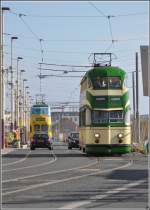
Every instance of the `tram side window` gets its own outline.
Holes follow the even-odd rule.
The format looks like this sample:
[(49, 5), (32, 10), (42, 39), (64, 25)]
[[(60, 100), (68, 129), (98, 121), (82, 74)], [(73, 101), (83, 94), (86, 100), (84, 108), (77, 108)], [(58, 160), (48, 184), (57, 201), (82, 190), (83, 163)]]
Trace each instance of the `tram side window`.
[(104, 111), (93, 111), (92, 114), (92, 122), (95, 123), (108, 123), (108, 112)]
[(85, 124), (86, 120), (86, 110), (82, 111), (80, 111), (80, 126), (85, 126), (86, 122)]

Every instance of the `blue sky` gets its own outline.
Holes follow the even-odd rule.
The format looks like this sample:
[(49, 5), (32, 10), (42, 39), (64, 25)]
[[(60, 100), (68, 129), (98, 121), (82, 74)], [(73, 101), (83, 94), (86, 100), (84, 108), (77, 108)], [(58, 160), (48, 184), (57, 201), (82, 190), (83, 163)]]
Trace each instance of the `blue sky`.
[[(19, 14), (22, 13), (28, 15), (22, 17), (25, 22), (32, 30), (36, 34), (37, 39), (33, 34), (21, 20), (17, 15), (10, 13), (5, 14), (4, 23), (5, 33), (8, 33), (12, 35), (5, 35), (5, 52), (4, 56), (6, 68), (10, 66), (10, 37), (17, 35), (19, 39), (15, 41), (13, 53), (15, 58), (20, 55), (24, 60), (19, 62), (20, 69), (24, 69), (27, 71), (24, 75), (28, 80), (28, 84), (30, 88), (31, 95), (34, 97), (39, 91), (39, 80), (37, 76), (39, 73), (39, 65), (38, 64), (41, 60), (41, 55), (39, 38), (43, 39), (42, 43), (43, 53), (43, 58), (45, 63), (67, 64), (78, 65), (90, 65), (88, 58), (91, 52), (104, 52), (111, 44), (111, 37), (108, 19), (104, 17), (55, 17), (58, 16), (103, 16), (91, 4), (85, 1), (81, 2), (82, 1), (40, 1), (3, 1), (3, 6), (9, 6), (12, 12)], [(97, 8), (106, 16), (110, 15), (117, 16), (112, 18), (111, 19), (111, 24), (113, 39), (117, 40), (110, 49), (110, 52), (114, 53), (118, 58), (112, 62), (114, 65), (122, 67), (127, 72), (135, 71), (135, 52), (140, 52), (140, 45), (147, 45), (149, 36), (148, 29), (148, 1), (99, 1), (92, 1)], [(46, 95), (48, 102), (63, 101), (79, 101), (80, 78), (67, 78), (49, 77), (42, 80), (42, 90)], [(143, 96), (142, 83), (142, 75), (140, 72), (140, 113), (143, 114), (148, 113), (148, 98)], [(130, 89), (131, 106), (132, 104), (132, 90), (131, 75), (129, 72), (127, 83)], [(64, 69), (64, 67), (50, 66), (54, 69)], [(84, 75), (81, 73), (71, 73), (70, 75)], [(54, 72), (42, 71), (47, 74), (54, 74)], [(16, 61), (14, 59), (14, 67), (16, 66)], [(56, 16), (54, 17), (42, 17), (44, 16)], [(145, 13), (141, 15), (136, 15), (139, 13)], [(141, 70), (140, 61), (139, 61), (139, 67)], [(131, 13), (135, 15), (127, 15)], [(72, 70), (70, 67), (66, 69)]]

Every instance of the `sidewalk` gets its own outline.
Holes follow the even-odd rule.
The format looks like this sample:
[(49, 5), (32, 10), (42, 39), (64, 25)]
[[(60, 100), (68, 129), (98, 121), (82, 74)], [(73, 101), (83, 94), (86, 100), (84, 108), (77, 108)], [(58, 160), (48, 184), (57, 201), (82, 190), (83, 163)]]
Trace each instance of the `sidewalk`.
[(7, 154), (13, 151), (15, 148), (4, 148), (6, 149), (1, 149), (1, 153), (2, 155)]

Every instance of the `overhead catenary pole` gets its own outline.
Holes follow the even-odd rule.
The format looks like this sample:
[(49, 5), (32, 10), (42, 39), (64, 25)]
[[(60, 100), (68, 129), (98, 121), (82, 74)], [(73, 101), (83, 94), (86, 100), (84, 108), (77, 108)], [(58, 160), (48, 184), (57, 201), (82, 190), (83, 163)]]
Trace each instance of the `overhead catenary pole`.
[(20, 120), (19, 113), (19, 60), (24, 59), (21, 57), (17, 57), (17, 78), (16, 83), (17, 87), (16, 96), (16, 128), (19, 128), (19, 118)]
[(19, 38), (15, 36), (14, 36), (12, 37), (11, 38), (11, 129), (13, 132), (14, 126), (14, 86), (13, 71), (13, 40), (15, 40)]
[(4, 13), (5, 11), (9, 11), (11, 9), (8, 7), (2, 7), (1, 14), (1, 36), (0, 40), (1, 48), (1, 54), (0, 59), (1, 57), (0, 75), (0, 134), (1, 148), (5, 148), (5, 120), (4, 122), (5, 118), (5, 101), (4, 86), (5, 82), (4, 71), (4, 52), (3, 54), (4, 48)]
[(136, 105), (135, 92), (135, 74), (134, 76), (135, 71), (133, 71), (132, 74), (132, 86), (133, 90), (132, 88), (133, 92), (133, 119), (132, 120), (133, 124), (132, 122), (133, 128), (133, 138), (135, 142), (135, 136), (136, 138), (135, 133), (136, 133), (135, 130), (136, 114), (136, 110), (135, 103)]
[(23, 116), (22, 115), (23, 123), (23, 130), (22, 128), (23, 132), (22, 144), (25, 144), (25, 84), (24, 84), (27, 80), (28, 79), (23, 79), (23, 99), (22, 103), (23, 109), (23, 114), (22, 112)]
[(138, 54), (136, 51), (136, 139), (138, 143), (142, 143), (140, 141), (140, 123), (139, 108), (139, 76), (138, 61)]
[(26, 71), (22, 69), (21, 71), (20, 69), (20, 77), (19, 81), (20, 79), (19, 84), (20, 89), (19, 90), (19, 123), (21, 129), (23, 126), (23, 101), (22, 103), (23, 99), (23, 86), (22, 73), (23, 73)]

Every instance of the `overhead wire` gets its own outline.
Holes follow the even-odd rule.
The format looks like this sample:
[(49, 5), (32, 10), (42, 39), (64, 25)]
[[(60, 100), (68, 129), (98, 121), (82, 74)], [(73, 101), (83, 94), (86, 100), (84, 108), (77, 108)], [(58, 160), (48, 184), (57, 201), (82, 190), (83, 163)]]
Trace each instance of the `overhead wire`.
[(114, 42), (117, 40), (114, 40), (113, 35), (111, 23), (111, 20), (110, 19), (116, 16), (110, 15), (106, 15), (98, 8), (97, 8), (93, 2), (88, 1), (89, 4), (93, 7), (101, 14), (106, 18), (108, 19), (109, 31), (110, 31), (111, 41), (111, 45), (109, 45), (105, 51), (105, 53), (108, 52), (108, 48), (110, 50), (114, 44)]
[(40, 75), (36, 75), (40, 78), (41, 76), (41, 78), (50, 77), (58, 77), (71, 78), (80, 78), (84, 76), (75, 76), (77, 75), (72, 76), (68, 76), (58, 75), (48, 74), (44, 75), (46, 74), (42, 74)]
[(41, 70), (48, 71), (55, 71), (67, 73), (69, 72), (70, 73), (76, 73), (81, 72), (85, 72), (87, 71), (74, 70), (65, 70), (51, 69), (45, 68), (41, 68)]
[[(31, 14), (25, 14), (21, 13), (22, 15), (26, 17), (37, 18), (102, 18), (107, 16), (100, 10), (100, 9), (95, 6), (92, 2), (88, 1), (89, 4), (94, 7), (97, 11), (101, 13), (100, 17), (99, 15), (47, 15)], [(121, 17), (134, 16), (147, 15), (147, 12), (145, 11), (141, 12), (132, 13), (122, 14), (118, 14), (112, 16), (114, 17)], [(10, 12), (15, 15), (17, 16), (20, 14), (15, 12), (12, 9)]]
[[(40, 45), (41, 58), (41, 62), (43, 62), (44, 61), (43, 56), (43, 52), (44, 52), (42, 44), (42, 41), (44, 41), (44, 39), (38, 37), (38, 36), (31, 28), (24, 20), (22, 17), (23, 16), (27, 16), (24, 14), (20, 14), (22, 13), (18, 14), (19, 17), (24, 24), (28, 29), (34, 36), (38, 41)], [(42, 88), (41, 77), (40, 78), (40, 94), (42, 92)], [(41, 64), (40, 63), (40, 67), (41, 69)], [(41, 70), (40, 71), (40, 76), (41, 74)]]
[[(90, 65), (76, 65), (62, 64), (55, 64), (45, 63), (41, 63), (41, 64), (53, 66), (57, 66), (70, 67), (79, 67), (88, 68), (93, 66)], [(39, 62), (39, 64), (40, 64), (40, 63)]]

